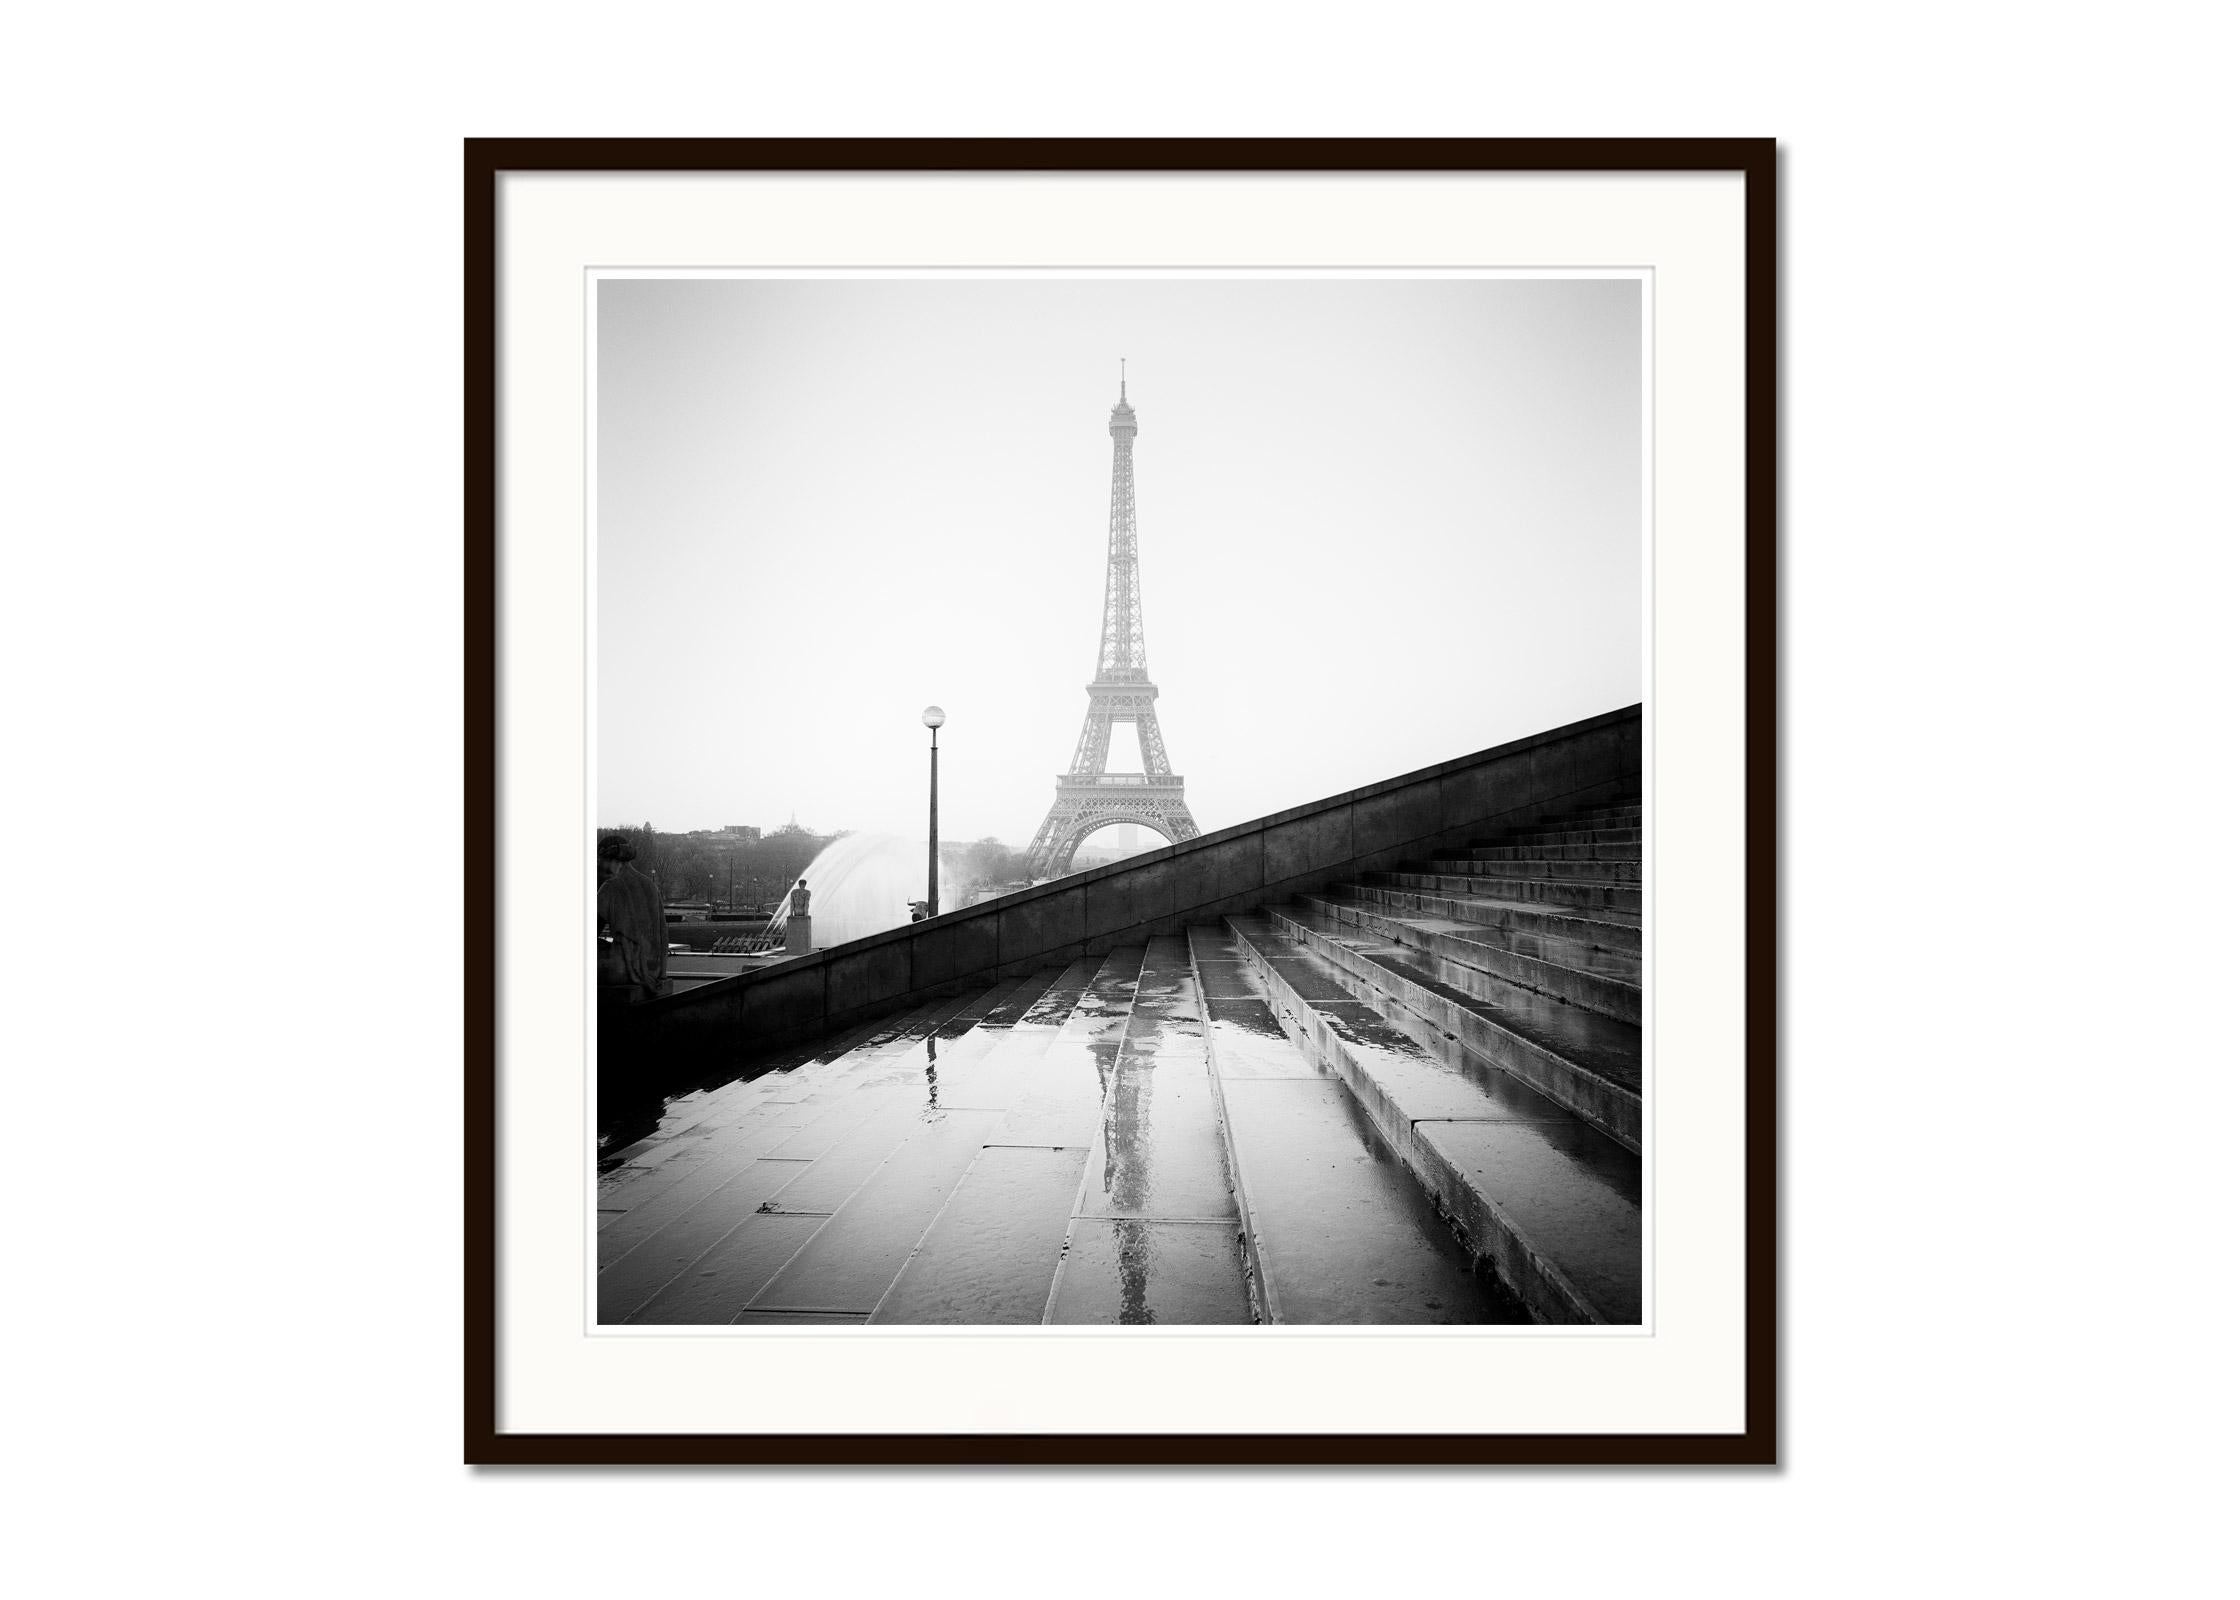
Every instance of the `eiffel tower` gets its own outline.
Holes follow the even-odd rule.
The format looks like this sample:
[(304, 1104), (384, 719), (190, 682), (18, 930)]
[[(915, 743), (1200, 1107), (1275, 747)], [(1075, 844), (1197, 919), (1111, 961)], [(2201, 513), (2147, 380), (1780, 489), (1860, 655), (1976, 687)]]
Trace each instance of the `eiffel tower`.
[[(1138, 423), (1126, 396), (1123, 362), (1120, 398), (1110, 414), (1113, 460), (1102, 637), (1095, 679), (1087, 686), (1090, 703), (1070, 769), (1056, 779), (1056, 798), (1029, 848), (1030, 871), (1037, 879), (1065, 874), (1081, 842), (1111, 824), (1141, 824), (1174, 843), (1196, 837), (1200, 833), (1183, 797), (1183, 777), (1172, 772), (1154, 709), (1158, 691), (1149, 679), (1145, 654), (1137, 560), (1137, 536), (1132, 454)], [(1142, 756), (1142, 774), (1111, 773), (1106, 770), (1113, 723), (1133, 722)]]

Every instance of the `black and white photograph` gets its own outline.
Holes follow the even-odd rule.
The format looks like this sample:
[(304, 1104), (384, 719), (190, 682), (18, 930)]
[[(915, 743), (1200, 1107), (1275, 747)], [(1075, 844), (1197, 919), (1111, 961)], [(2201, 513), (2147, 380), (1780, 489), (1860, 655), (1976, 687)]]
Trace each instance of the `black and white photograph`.
[(2230, 25), (2214, 7), (1640, 5), (772, 4), (297, 6), (230, 1), (11, 12), (6, 352), (11, 1362), (8, 1575), (26, 1596), (426, 1597), (1151, 1596), (2167, 1600), (2232, 1592), (2233, 1058), (2235, 527)]
[(1643, 1239), (1656, 1073), (1642, 1019), (1654, 951), (1645, 860), (1650, 276), (1637, 270), (1272, 273), (629, 271), (592, 274), (586, 391), (593, 687), (583, 872), (596, 905), (590, 1235), (601, 1335), (687, 1330), (744, 1339), (807, 1326), (1279, 1331), (1376, 1325), (1640, 1335), (1654, 1321)]

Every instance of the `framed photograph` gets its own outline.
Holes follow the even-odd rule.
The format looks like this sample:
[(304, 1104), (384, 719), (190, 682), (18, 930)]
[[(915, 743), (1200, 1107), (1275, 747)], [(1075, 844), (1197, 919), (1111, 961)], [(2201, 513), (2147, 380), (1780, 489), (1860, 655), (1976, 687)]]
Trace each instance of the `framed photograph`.
[(493, 959), (467, 1005), (466, 1458), (475, 1463), (1768, 1463), (1776, 1460), (1774, 803), (1775, 197), (1772, 141), (467, 141), (466, 153), (468, 947)]

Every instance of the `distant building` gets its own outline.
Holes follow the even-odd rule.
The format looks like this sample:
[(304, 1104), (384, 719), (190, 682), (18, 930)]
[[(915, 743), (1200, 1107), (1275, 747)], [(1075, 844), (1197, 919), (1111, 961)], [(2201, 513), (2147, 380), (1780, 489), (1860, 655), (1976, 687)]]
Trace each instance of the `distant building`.
[(727, 825), (719, 829), (695, 829), (674, 837), (680, 837), (708, 847), (725, 850), (761, 842), (762, 834), (759, 828), (740, 825)]

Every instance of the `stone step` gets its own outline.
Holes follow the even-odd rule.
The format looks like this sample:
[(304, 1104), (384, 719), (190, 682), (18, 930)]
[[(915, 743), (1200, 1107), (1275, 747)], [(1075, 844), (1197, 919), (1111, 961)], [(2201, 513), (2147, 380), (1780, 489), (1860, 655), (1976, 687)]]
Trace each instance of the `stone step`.
[[(894, 1055), (917, 1050), (978, 1001), (969, 996), (942, 998), (847, 1031), (811, 1053), (782, 1057), (772, 1069), (719, 1088), (674, 1123), (665, 1115), (661, 1131), (633, 1148), (626, 1162), (608, 1176), (616, 1182), (602, 1185), (602, 1206), (621, 1193), (632, 1173), (657, 1159), (659, 1143), (676, 1143), (695, 1136), (719, 1137), (788, 1106), (820, 1103), (830, 1099), (834, 1086), (852, 1081)], [(686, 1094), (671, 1105), (674, 1110), (700, 1097)]]
[(1479, 842), (1490, 844), (1521, 845), (1639, 845), (1643, 838), (1642, 830), (1635, 827), (1601, 827), (1583, 826), (1552, 831), (1531, 831), (1511, 832)]
[(1298, 899), (1320, 925), (1359, 931), (1406, 947), (1431, 957), (1442, 980), (1479, 999), (1499, 1004), (1519, 990), (1578, 1006), (1638, 1026), (1641, 1019), (1640, 957), (1638, 953), (1603, 950), (1582, 942), (1483, 926), (1476, 923), (1366, 906), (1334, 895), (1308, 895)]
[(929, 1226), (981, 1153), (1003, 1113), (996, 1110), (945, 1110), (917, 1112), (881, 1132), (892, 1132), (884, 1152), (866, 1165), (849, 1164), (832, 1193), (818, 1192), (819, 1207), (786, 1205), (793, 1192), (816, 1179), (816, 1171), (777, 1192), (771, 1204), (780, 1210), (826, 1210), (824, 1219), (740, 1309), (757, 1312), (810, 1312), (868, 1316), (888, 1291)]
[[(1282, 1324), (1517, 1323), (1532, 1320), (1525, 1306), (1476, 1261), (1439, 1213), (1430, 1193), (1370, 1126), (1357, 1099), (1340, 1078), (1307, 1055), (1289, 1036), (1250, 974), (1247, 950), (1229, 929), (1195, 925), (1188, 933), (1225, 1141), (1260, 1320)], [(1178, 1228), (1171, 1241), (1144, 1238), (1138, 1254), (1148, 1267), (1159, 1260), (1153, 1248), (1209, 1254), (1218, 1241), (1202, 1228), (1186, 1233)]]
[(1040, 1323), (1062, 1251), (1073, 1200), (1081, 1181), (1083, 1151), (1062, 1147), (984, 1145), (924, 1231), (868, 1320), (874, 1324), (994, 1326)]
[(1186, 939), (1168, 934), (1148, 941), (1122, 1046), (1110, 1077), (1099, 1136), (1093, 1141), (1064, 1230), (1065, 1243), (1041, 1318), (1051, 1325), (1103, 1324), (1179, 1326), (1250, 1323), (1254, 1317), (1238, 1206), (1224, 1148), (1218, 1086), (1211, 1074), (1203, 1013)]
[(1495, 871), (1518, 878), (1548, 878), (1557, 880), (1639, 884), (1643, 865), (1638, 859), (1568, 859), (1507, 853), (1503, 847), (1485, 847), (1461, 856), (1434, 858), (1430, 864), (1438, 871)]
[(1166, 935), (1149, 940), (1122, 1046), (1110, 1075), (1099, 1138), (1094, 1143), (1078, 1206), (1081, 1216), (1234, 1222), (1237, 1214), (1231, 1183), (1222, 1159), (1217, 1093), (1209, 1068), (1203, 1015), (1187, 942), (1181, 935)]
[[(1071, 1202), (1078, 1189), (1113, 1059), (1129, 1018), (1144, 949), (1117, 948), (1100, 962), (1051, 1038), (1052, 1009), (1032, 1008), (982, 1060), (989, 1072), (947, 1071), (928, 1081), (924, 1106), (889, 1153), (832, 1209), (830, 1217), (747, 1304), (747, 1310), (861, 1313), (876, 1321), (1031, 1323), (1041, 1318)], [(908, 1274), (910, 1261), (928, 1251), (934, 1258), (923, 1273)], [(1071, 981), (1090, 963), (1082, 962), (1067, 973)]]
[(1533, 827), (1640, 827), (1643, 816), (1642, 804), (1637, 801), (1625, 804), (1597, 807), (1551, 815), (1532, 824)]
[(1471, 894), (1442, 895), (1366, 881), (1333, 886), (1332, 894), (1361, 904), (1403, 913), (1412, 912), (1579, 941), (1597, 949), (1641, 953), (1641, 927), (1630, 913), (1594, 912), (1554, 908), (1529, 902), (1498, 900)]
[[(600, 1317), (603, 1322), (698, 1325), (726, 1322), (748, 1311), (867, 1316), (886, 1286), (878, 1272), (885, 1262), (889, 1281), (929, 1217), (927, 1185), (960, 1175), (1008, 1107), (974, 1106), (952, 1111), (940, 1103), (938, 1087), (997, 1050), (1012, 1054), (1015, 1072), (1057, 1041), (1095, 974), (1093, 962), (999, 987), (995, 996), (940, 1001), (859, 1034), (855, 1048), (802, 1064), (787, 1094), (709, 1136), (710, 1158), (683, 1180), (622, 1214), (600, 1232)], [(977, 1005), (982, 1020), (963, 1036), (942, 1039), (948, 1025)], [(827, 1223), (852, 1205), (848, 1225), (828, 1235)], [(895, 1166), (906, 1147), (919, 1153)]]
[(1469, 852), (1471, 859), (1520, 861), (1641, 862), (1642, 854), (1639, 842), (1619, 844), (1531, 844), (1512, 841), (1473, 842)]
[(962, 1032), (957, 1031), (960, 1018), (942, 1026), (926, 1038), (922, 1046), (930, 1099), (938, 1103), (938, 1084), (945, 1073), (953, 1080), (957, 1073), (1001, 1044), (1021, 1019), (1043, 1001), (1066, 978), (1065, 968), (1048, 968), (1015, 987), (1003, 987), (998, 990), (999, 999), (979, 1008), (982, 1013)]
[(802, 1067), (838, 1060), (875, 1038), (890, 1042), (903, 1032), (951, 1014), (961, 1003), (954, 999), (936, 999), (904, 1012), (890, 1014), (822, 1039), (761, 1057), (734, 1078), (679, 1091), (665, 1100), (657, 1129), (628, 1146), (602, 1156), (601, 1167), (611, 1176), (622, 1176), (653, 1149), (711, 1119), (720, 1120), (763, 1099), (787, 1094), (790, 1075)]
[(1278, 917), (1254, 916), (1227, 919), (1286, 1034), (1310, 1059), (1339, 1077), (1382, 1139), (1433, 1196), (1468, 1244), (1539, 1322), (1635, 1324), (1641, 1320), (1640, 1162), (1635, 1153), (1504, 1073), (1470, 1068), (1434, 1054), (1358, 998), (1333, 965), (1284, 937)]
[(1000, 997), (978, 1020), (978, 1027), (990, 1029), (1007, 1029), (1013, 1025), (1042, 999), (1066, 975), (1065, 968), (1055, 966), (1044, 969), (1010, 987), (998, 986)]
[(1636, 1151), (1641, 1139), (1641, 1035), (1638, 1026), (1518, 989), (1498, 1002), (1477, 997), (1445, 980), (1435, 959), (1396, 943), (1355, 931), (1323, 928), (1276, 907), (1261, 912), (1278, 934), (1325, 960), (1356, 999), (1377, 1007), (1387, 1019), (1458, 1070), (1489, 1067), (1509, 1074)]
[(1638, 917), (1642, 909), (1639, 881), (1597, 880), (1574, 875), (1552, 876), (1516, 872), (1514, 863), (1444, 860), (1400, 863), (1394, 875), (1369, 874), (1373, 878), (1392, 876), (1400, 886), (1429, 888), (1439, 892), (1466, 892), (1502, 899), (1544, 902), (1605, 911), (1625, 911)]
[(992, 1049), (1009, 1035), (1012, 1024), (1003, 1019), (1022, 1016), (1046, 997), (1064, 976), (1064, 969), (1051, 967), (1018, 985), (1003, 985), (930, 1031), (914, 1030), (907, 1049), (882, 1052), (882, 1062), (904, 1061), (923, 1068), (930, 1099), (937, 1101), (935, 1090), (941, 1073), (954, 1073)]
[(1055, 1037), (1037, 1060), (1033, 1074), (1007, 1101), (1008, 1115), (991, 1142), (1077, 1147), (1085, 1151), (1095, 1135), (1106, 1086), (1124, 1038), (1145, 953), (1144, 945), (1118, 947), (1103, 957)]
[(1065, 1046), (1087, 1049), (1085, 1088), (1101, 1087), (1101, 1126), (1080, 1144), (989, 1141), (871, 1315), (872, 1323), (1001, 1325), (1039, 1322), (1234, 1322), (1250, 1320), (1242, 1266), (1233, 1248), (1225, 1285), (1214, 1260), (1186, 1249), (1176, 1261), (1148, 1244), (1171, 1235), (1170, 1221), (1234, 1230), (1234, 1208), (1220, 1158), (1202, 1038), (1183, 940), (1169, 936), (1109, 956), (1061, 1036), (1059, 1057), (1037, 1069), (1039, 1076), (1065, 1072)]
[[(1097, 972), (1097, 962), (1078, 961), (1060, 970), (1057, 977), (1025, 1001), (1024, 1008), (1014, 1012), (1009, 1004), (997, 1008), (985, 1022), (987, 1027), (1061, 1028)], [(1039, 983), (1039, 976), (1029, 984)]]
[(1008, 1028), (982, 1028), (958, 1044), (970, 1045), (976, 1037), (989, 1041), (975, 1052), (955, 1051), (937, 1060), (927, 1084), (927, 1101), (944, 1109), (994, 1109), (1009, 1113), (1027, 1097), (1078, 1094), (1082, 1086), (1075, 1078), (1044, 1075), (1044, 1062), (1073, 1024), (1076, 1012), (1090, 997), (1104, 963), (1102, 958), (1074, 963), (1029, 1010)]
[(1491, 842), (1524, 842), (1528, 835), (1585, 831), (1639, 831), (1644, 825), (1640, 807), (1636, 806), (1572, 812), (1552, 812), (1525, 820), (1514, 821), (1501, 826), (1498, 833), (1485, 836)]
[[(804, 1243), (800, 1222), (752, 1223), (764, 1212), (796, 1217), (828, 1214), (916, 1128), (924, 1093), (919, 1056), (944, 1018), (935, 1017), (920, 1028), (860, 1046), (846, 1056), (811, 1068), (798, 1101), (772, 1103), (762, 1115), (717, 1132), (710, 1141), (714, 1157), (663, 1190), (643, 1199), (599, 1231), (599, 1318), (604, 1322), (722, 1322), (743, 1307), (756, 1285), (740, 1283), (736, 1275), (753, 1262), (774, 1272), (791, 1250), (771, 1254), (775, 1240)], [(731, 1265), (719, 1273), (701, 1260), (721, 1246)]]
[(766, 1071), (707, 1092), (676, 1096), (656, 1133), (635, 1143), (601, 1179), (598, 1198), (602, 1265), (636, 1225), (610, 1240), (608, 1231), (638, 1208), (713, 1161), (753, 1160), (751, 1146), (765, 1128), (801, 1125), (826, 1113), (818, 1109), (802, 1110), (810, 1077), (823, 1084), (863, 1070), (868, 1062), (928, 1037), (974, 1001), (968, 998), (938, 1000), (845, 1032), (823, 1045), (778, 1058)]

